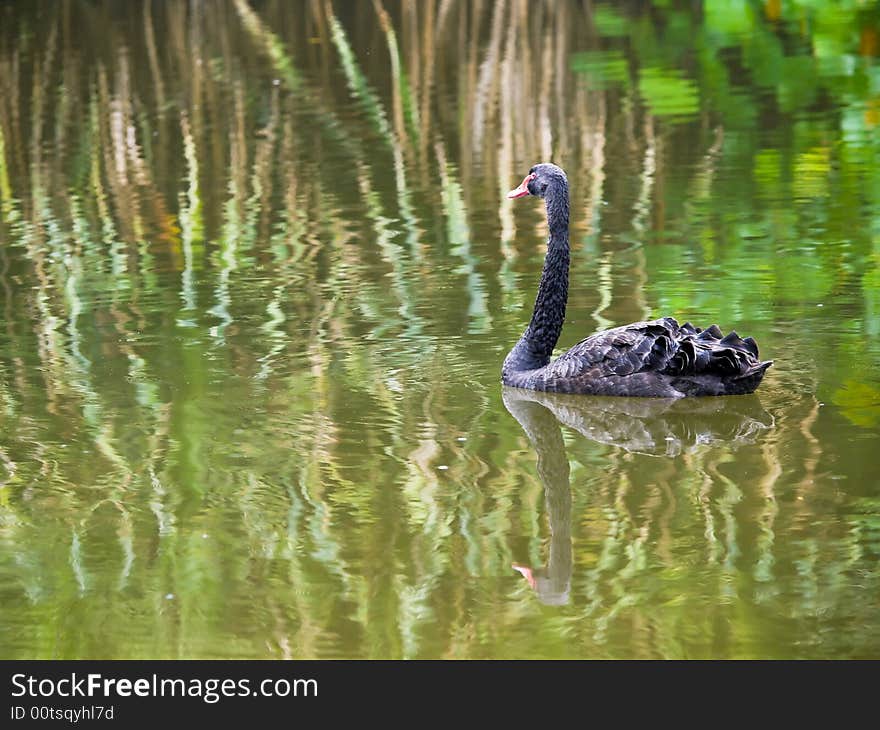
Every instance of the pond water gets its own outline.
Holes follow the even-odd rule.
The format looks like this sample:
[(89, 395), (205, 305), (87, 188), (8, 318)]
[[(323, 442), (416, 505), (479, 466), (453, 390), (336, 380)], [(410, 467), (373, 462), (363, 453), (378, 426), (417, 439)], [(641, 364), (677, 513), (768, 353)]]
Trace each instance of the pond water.
[[(24, 0), (0, 5), (0, 656), (6, 658), (879, 658), (880, 652), (880, 10), (877, 3), (792, 0), (616, 3), (432, 0), (421, 2), (141, 2)], [(753, 336), (773, 366), (755, 395), (679, 401), (546, 396), (501, 388), (500, 363), (528, 321), (545, 250), (546, 226), (540, 202), (504, 198), (536, 161), (563, 165), (572, 188), (572, 279), (561, 351), (596, 329), (667, 315)]]

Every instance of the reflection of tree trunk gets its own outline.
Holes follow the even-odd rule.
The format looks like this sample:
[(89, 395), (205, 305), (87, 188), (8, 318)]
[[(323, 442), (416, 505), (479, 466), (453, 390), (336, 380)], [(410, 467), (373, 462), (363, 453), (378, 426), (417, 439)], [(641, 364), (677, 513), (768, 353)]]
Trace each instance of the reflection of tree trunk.
[(526, 400), (517, 400), (515, 395), (505, 392), (504, 397), (505, 406), (521, 425), (536, 451), (538, 476), (543, 484), (551, 533), (549, 560), (547, 566), (532, 570), (524, 566), (514, 566), (528, 579), (542, 602), (551, 605), (560, 605), (568, 603), (572, 568), (570, 469), (559, 423), (553, 414), (540, 404)]
[(480, 66), (479, 77), (476, 87), (475, 102), (472, 119), (472, 128), (471, 153), (475, 158), (480, 159), (484, 150), (483, 140), (488, 122), (489, 112), (492, 108), (498, 91), (497, 70), (499, 66), (499, 52), (504, 24), (506, 3), (502, 0), (497, 0), (493, 11), (491, 35), (488, 49)]

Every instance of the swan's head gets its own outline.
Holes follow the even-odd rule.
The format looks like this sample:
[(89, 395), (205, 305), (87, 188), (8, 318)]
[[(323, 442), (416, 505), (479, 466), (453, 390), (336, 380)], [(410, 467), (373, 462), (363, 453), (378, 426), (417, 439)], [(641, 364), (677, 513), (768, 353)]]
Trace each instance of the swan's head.
[(567, 179), (564, 171), (559, 167), (551, 163), (541, 163), (533, 166), (520, 185), (507, 194), (507, 198), (516, 198), (531, 195), (543, 198), (549, 189), (562, 185), (567, 187)]

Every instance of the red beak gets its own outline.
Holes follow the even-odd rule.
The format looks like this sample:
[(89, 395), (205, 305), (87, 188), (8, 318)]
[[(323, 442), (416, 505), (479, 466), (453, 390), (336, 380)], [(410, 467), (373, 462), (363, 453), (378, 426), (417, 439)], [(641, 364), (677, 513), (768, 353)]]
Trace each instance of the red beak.
[(514, 563), (511, 567), (522, 575), (527, 581), (532, 589), (535, 589), (536, 583), (532, 570), (527, 566)]
[(507, 194), (507, 198), (512, 199), (518, 198), (529, 195), (530, 193), (527, 186), (529, 182), (535, 178), (535, 174), (530, 174), (525, 177), (520, 185), (512, 190)]

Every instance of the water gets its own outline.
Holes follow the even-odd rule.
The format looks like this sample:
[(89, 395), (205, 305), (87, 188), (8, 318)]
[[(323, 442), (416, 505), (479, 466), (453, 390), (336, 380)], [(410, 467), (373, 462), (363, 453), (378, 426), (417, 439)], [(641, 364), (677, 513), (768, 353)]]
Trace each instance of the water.
[[(814, 3), (595, 3), (443, 2), (399, 3), (169, 2), (11, 2), (0, 9), (0, 655), (7, 658), (347, 657), (810, 658), (880, 657), (880, 76), (878, 4), (850, 2), (826, 11)], [(597, 329), (664, 314), (753, 336), (774, 364), (755, 396), (674, 403), (621, 399), (555, 398), (501, 389), (500, 362), (529, 319), (547, 232), (538, 201), (503, 197), (543, 158), (566, 167), (573, 193), (571, 298), (560, 350)]]

